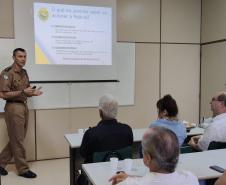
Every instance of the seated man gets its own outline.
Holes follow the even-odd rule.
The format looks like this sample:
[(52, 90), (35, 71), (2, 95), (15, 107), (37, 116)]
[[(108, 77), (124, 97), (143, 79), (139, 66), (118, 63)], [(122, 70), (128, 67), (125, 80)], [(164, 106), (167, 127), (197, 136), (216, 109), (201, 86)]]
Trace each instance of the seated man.
[(122, 172), (112, 177), (109, 181), (112, 181), (112, 185), (118, 184), (123, 185), (199, 185), (198, 180), (192, 173), (184, 171), (175, 171), (176, 166), (178, 162), (179, 156), (179, 145), (177, 137), (174, 132), (168, 129), (163, 127), (151, 126), (146, 132), (143, 137), (142, 142), (142, 148), (144, 157), (143, 160), (144, 164), (149, 168), (149, 172), (145, 176), (141, 177), (128, 176), (126, 173)]
[(205, 130), (203, 135), (201, 136), (196, 136), (192, 137), (188, 144), (193, 148), (196, 150), (200, 151), (207, 150), (211, 141), (222, 142), (226, 142), (226, 93), (224, 92), (220, 92), (213, 97), (210, 103), (211, 105), (211, 109), (213, 113), (213, 121)]
[(133, 135), (131, 127), (126, 124), (123, 124), (117, 121), (116, 118), (118, 108), (118, 104), (116, 100), (110, 95), (105, 95), (99, 99), (99, 112), (101, 119), (101, 121), (94, 127), (87, 130), (84, 135), (80, 149), (81, 156), (85, 159), (85, 163), (89, 163), (93, 161), (92, 160), (94, 152), (99, 152), (119, 149), (132, 145), (133, 141)]

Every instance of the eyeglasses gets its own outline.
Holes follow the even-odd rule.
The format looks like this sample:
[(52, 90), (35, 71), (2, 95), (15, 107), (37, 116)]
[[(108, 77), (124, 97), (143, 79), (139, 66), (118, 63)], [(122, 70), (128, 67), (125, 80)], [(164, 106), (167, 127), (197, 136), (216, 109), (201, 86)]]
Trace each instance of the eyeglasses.
[(225, 101), (223, 100), (219, 100), (218, 97), (216, 98), (217, 97), (213, 97), (211, 101)]

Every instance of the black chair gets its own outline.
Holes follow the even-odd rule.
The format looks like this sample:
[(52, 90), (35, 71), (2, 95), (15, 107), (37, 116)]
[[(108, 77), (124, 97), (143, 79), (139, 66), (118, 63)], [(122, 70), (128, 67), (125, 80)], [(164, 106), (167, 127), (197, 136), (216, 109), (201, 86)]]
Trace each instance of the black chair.
[(185, 146), (181, 146), (180, 148), (180, 152), (181, 154), (186, 153), (187, 153), (200, 152), (196, 150), (191, 147), (192, 146), (187, 145)]
[(109, 161), (111, 157), (116, 157), (120, 160), (122, 160), (128, 158), (132, 158), (132, 146), (128, 146), (126, 147), (121, 149), (108, 151), (100, 152), (95, 152), (93, 155), (93, 162), (104, 162)]
[(226, 142), (221, 142), (213, 141), (209, 144), (208, 149), (209, 150), (222, 149), (226, 148)]

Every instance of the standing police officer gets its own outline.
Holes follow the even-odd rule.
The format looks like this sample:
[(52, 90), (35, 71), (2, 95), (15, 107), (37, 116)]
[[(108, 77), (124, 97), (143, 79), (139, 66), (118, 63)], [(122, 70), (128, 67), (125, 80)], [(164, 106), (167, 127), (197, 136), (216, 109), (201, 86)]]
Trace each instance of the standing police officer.
[(6, 101), (5, 110), (5, 120), (7, 127), (9, 139), (9, 143), (5, 147), (0, 154), (0, 175), (7, 175), (8, 173), (5, 169), (5, 167), (11, 160), (13, 156), (15, 163), (19, 175), (26, 178), (35, 178), (36, 174), (30, 170), (26, 161), (26, 157), (24, 145), (24, 139), (27, 131), (28, 123), (28, 116), (27, 97), (38, 96), (42, 94), (41, 87), (37, 88), (31, 87), (29, 83), (29, 79), (26, 70), (22, 68), (26, 65), (26, 52), (23, 48), (18, 48), (13, 51), (13, 57), (14, 63), (9, 67), (3, 70), (0, 76), (0, 91)]

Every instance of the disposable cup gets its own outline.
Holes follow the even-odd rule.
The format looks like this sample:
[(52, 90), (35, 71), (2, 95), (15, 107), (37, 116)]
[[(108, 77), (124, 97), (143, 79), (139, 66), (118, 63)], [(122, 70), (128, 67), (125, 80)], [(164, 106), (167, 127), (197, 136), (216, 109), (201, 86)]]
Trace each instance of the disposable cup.
[(124, 162), (124, 171), (127, 173), (131, 172), (132, 168), (133, 160), (131, 159), (125, 159)]
[(110, 162), (112, 171), (116, 171), (117, 170), (118, 162), (118, 158), (114, 157), (112, 158), (110, 158)]
[(84, 133), (84, 129), (78, 129), (78, 133), (79, 135), (83, 135)]

